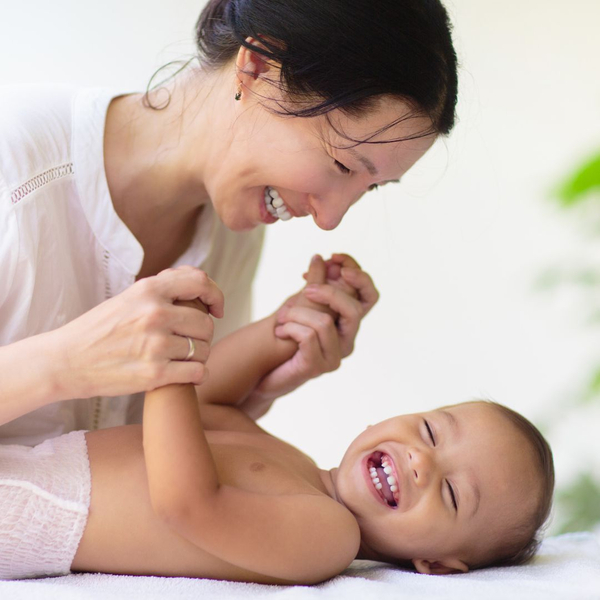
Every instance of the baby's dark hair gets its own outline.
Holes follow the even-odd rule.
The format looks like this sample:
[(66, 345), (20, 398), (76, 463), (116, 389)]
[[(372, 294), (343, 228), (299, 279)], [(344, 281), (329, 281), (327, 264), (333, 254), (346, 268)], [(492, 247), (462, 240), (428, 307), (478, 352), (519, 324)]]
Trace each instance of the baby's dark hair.
[[(454, 124), (457, 95), (457, 58), (452, 44), (451, 27), (447, 12), (439, 0), (260, 0), (210, 0), (199, 17), (196, 34), (201, 63), (210, 68), (219, 68), (234, 58), (242, 44), (280, 67), (279, 81), (272, 81), (290, 102), (279, 103), (278, 114), (301, 117), (319, 116), (338, 108), (350, 116), (358, 117), (368, 112), (384, 96), (400, 99), (409, 105), (413, 114), (428, 116), (432, 126), (412, 137), (449, 133)], [(363, 141), (368, 143), (371, 138), (411, 116), (404, 115)], [(257, 40), (258, 44), (248, 44), (247, 37)]]
[(527, 419), (517, 412), (501, 404), (488, 400), (477, 400), (493, 407), (501, 413), (525, 438), (529, 443), (539, 481), (537, 502), (533, 514), (525, 515), (519, 524), (500, 534), (501, 540), (489, 556), (480, 561), (469, 565), (471, 569), (496, 566), (513, 566), (525, 564), (531, 560), (538, 550), (550, 515), (555, 482), (555, 476), (553, 458), (551, 448), (539, 430)]

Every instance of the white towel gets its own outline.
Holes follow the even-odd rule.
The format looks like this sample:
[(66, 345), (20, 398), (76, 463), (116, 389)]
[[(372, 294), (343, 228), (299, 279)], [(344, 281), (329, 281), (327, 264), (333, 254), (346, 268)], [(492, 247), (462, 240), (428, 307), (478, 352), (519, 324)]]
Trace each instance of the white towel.
[(357, 560), (341, 575), (327, 582), (314, 586), (271, 586), (196, 579), (128, 576), (97, 574), (81, 574), (45, 579), (0, 582), (0, 600), (211, 600), (227, 598), (285, 600), (313, 599), (318, 600), (438, 600), (600, 600), (600, 544), (592, 533), (577, 533), (548, 538), (542, 545), (541, 551), (531, 564), (526, 566), (485, 569), (466, 574), (442, 576), (428, 576), (400, 570), (386, 565)]

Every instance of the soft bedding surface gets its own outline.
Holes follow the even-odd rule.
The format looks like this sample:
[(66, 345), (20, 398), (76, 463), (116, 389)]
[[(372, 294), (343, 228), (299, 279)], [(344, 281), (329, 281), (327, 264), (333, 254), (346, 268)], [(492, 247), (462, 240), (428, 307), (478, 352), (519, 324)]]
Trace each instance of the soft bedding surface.
[(600, 600), (600, 545), (597, 538), (590, 532), (564, 535), (546, 539), (539, 554), (529, 566), (487, 569), (465, 574), (445, 576), (426, 576), (400, 570), (381, 564), (357, 560), (341, 575), (325, 583), (314, 586), (283, 587), (194, 579), (107, 575), (101, 574), (76, 574), (63, 577), (14, 581), (0, 581), (0, 600), (130, 600), (134, 599), (155, 600), (209, 600), (225, 598), (294, 600), (301, 598), (320, 600), (356, 598), (362, 600), (465, 599), (506, 600)]

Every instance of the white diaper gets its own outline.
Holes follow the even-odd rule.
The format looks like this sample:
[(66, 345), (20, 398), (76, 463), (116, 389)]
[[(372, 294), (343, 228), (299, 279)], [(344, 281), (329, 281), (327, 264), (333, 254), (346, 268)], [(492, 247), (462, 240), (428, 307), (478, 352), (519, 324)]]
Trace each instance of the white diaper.
[(0, 444), (0, 579), (13, 579), (68, 574), (86, 525), (90, 501), (91, 479), (84, 431), (75, 431), (44, 442), (34, 447)]

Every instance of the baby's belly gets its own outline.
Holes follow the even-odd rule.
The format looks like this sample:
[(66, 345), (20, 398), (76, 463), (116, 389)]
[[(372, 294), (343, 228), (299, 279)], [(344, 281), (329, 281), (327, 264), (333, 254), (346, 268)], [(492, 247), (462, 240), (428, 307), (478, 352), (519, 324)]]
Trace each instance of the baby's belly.
[(143, 451), (141, 425), (133, 425), (86, 433), (90, 460), (92, 489), (90, 508), (87, 525), (72, 565), (72, 570), (123, 574), (197, 577), (271, 583), (283, 583), (268, 577), (246, 571), (219, 559), (199, 548), (174, 532), (156, 517), (151, 507)]

